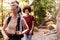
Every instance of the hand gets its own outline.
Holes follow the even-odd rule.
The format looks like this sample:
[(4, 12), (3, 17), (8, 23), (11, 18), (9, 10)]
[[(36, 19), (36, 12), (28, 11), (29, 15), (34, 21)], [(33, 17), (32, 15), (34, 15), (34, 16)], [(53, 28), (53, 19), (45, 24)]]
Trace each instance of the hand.
[(2, 37), (5, 39), (3, 40), (8, 40), (10, 38), (7, 36)]
[(20, 31), (16, 31), (17, 36), (18, 35), (21, 35), (23, 33)]
[(19, 34), (21, 35), (22, 33), (20, 30)]
[(29, 34), (32, 34), (32, 31), (30, 31)]

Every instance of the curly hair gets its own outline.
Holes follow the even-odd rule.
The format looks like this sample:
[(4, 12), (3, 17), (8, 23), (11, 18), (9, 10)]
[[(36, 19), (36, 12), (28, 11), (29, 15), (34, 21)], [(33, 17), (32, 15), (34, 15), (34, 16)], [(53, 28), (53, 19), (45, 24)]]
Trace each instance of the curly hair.
[(29, 13), (31, 12), (31, 7), (27, 5), (28, 6), (24, 6), (23, 9), (24, 14), (26, 9), (28, 9)]

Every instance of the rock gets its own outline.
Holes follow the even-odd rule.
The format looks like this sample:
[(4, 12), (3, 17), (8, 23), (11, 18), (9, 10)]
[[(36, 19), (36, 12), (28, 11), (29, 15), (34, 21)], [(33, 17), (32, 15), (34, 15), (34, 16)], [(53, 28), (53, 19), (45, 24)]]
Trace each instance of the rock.
[(38, 29), (43, 28), (43, 29), (47, 27), (45, 26), (40, 25), (39, 27), (38, 25)]
[(36, 27), (34, 27), (34, 32), (38, 32), (38, 28)]

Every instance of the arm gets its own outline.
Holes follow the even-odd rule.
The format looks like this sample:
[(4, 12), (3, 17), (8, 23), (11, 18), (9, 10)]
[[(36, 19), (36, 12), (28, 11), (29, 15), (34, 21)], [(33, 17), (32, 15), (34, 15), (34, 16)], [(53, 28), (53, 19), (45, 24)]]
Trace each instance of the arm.
[(58, 30), (59, 24), (58, 26), (60, 19), (59, 12), (56, 17), (56, 32), (58, 32)]
[(1, 32), (3, 36), (6, 36), (5, 30), (7, 26), (7, 18), (5, 18), (3, 25)]
[(34, 27), (34, 21), (32, 21), (32, 27), (30, 31), (32, 34)]
[(7, 25), (4, 24), (2, 29), (1, 32), (3, 36), (6, 36), (5, 30)]
[(22, 33), (22, 34), (26, 33), (29, 29), (29, 28), (24, 18), (23, 17), (21, 21), (23, 28), (26, 27), (26, 28)]
[(30, 34), (34, 33), (33, 32), (34, 26), (34, 18), (35, 17), (31, 16), (32, 23), (32, 27), (29, 33)]
[(4, 40), (8, 40), (10, 38), (6, 35), (5, 30), (7, 26), (7, 17), (4, 21), (3, 26), (1, 32), (3, 36)]

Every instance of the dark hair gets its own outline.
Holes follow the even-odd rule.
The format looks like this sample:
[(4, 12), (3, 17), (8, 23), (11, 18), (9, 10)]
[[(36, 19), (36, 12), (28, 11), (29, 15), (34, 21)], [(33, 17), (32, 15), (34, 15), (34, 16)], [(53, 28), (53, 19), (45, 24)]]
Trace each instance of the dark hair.
[(21, 13), (21, 8), (19, 8), (18, 13), (18, 14)]
[(25, 10), (28, 9), (29, 13), (31, 12), (31, 7), (29, 6), (25, 6), (23, 7), (23, 11), (25, 14)]
[(18, 3), (20, 2), (16, 1), (17, 4), (20, 4)]
[(15, 7), (18, 8), (18, 6)]

